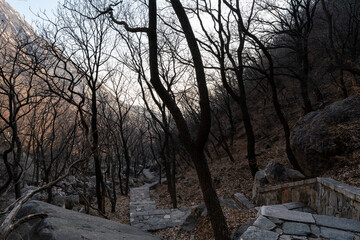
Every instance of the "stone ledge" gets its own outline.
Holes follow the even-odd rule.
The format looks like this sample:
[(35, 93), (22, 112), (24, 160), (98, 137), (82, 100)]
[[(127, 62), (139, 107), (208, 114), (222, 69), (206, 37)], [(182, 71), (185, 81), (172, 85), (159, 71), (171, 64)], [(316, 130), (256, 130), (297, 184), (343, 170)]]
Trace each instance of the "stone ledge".
[(360, 201), (360, 188), (354, 187), (341, 182), (339, 182), (330, 178), (318, 178), (320, 183), (329, 188), (340, 193), (353, 200), (355, 200)]
[(289, 202), (299, 201), (304, 203), (321, 214), (333, 216), (337, 216), (360, 220), (360, 188), (354, 187), (341, 182), (339, 182), (330, 178), (319, 178), (308, 179), (290, 183), (286, 183), (274, 186), (264, 187), (258, 188), (256, 194), (252, 195), (256, 197), (256, 205), (264, 205), (279, 204)]
[(264, 187), (259, 187), (257, 192), (262, 193), (277, 190), (285, 188), (301, 186), (317, 183), (319, 181), (315, 178), (311, 178), (313, 179), (308, 179), (294, 182), (279, 184), (279, 185)]

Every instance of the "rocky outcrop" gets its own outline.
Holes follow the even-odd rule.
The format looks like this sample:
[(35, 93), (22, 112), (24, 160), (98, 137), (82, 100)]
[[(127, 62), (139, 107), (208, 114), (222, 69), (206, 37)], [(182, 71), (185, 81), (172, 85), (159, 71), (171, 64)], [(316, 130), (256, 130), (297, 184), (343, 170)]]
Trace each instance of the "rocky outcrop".
[(49, 239), (58, 240), (76, 240), (87, 239), (91, 240), (106, 239), (113, 239), (150, 240), (161, 239), (157, 237), (133, 227), (101, 218), (88, 215), (65, 209), (42, 202), (33, 200), (24, 204), (17, 217), (20, 218), (32, 214), (43, 213), (48, 216), (44, 219), (35, 219), (23, 224), (14, 231), (11, 234), (8, 238), (10, 240), (24, 239), (41, 240)]
[(286, 182), (301, 180), (305, 178), (303, 174), (296, 170), (288, 168), (285, 168), (281, 163), (275, 162), (270, 162), (265, 169), (266, 170), (259, 170), (255, 175), (253, 184), (252, 195), (252, 199), (255, 200), (256, 195), (259, 188), (264, 186), (269, 183)]
[(360, 94), (334, 103), (321, 110), (312, 112), (299, 119), (292, 131), (291, 138), (291, 146), (295, 154), (301, 168), (305, 175), (313, 177), (321, 175), (325, 171), (333, 165), (335, 156), (346, 156), (356, 150), (360, 150)]

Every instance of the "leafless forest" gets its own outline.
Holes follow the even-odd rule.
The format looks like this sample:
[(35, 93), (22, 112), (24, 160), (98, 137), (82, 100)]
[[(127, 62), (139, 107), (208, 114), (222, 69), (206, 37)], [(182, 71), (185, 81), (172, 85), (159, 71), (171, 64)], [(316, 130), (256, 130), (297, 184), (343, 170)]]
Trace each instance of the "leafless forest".
[[(301, 0), (265, 1), (203, 0), (130, 1), (100, 0), (63, 0), (52, 17), (40, 12), (35, 30), (25, 23), (12, 21), (5, 11), (0, 23), (0, 194), (3, 199), (17, 198), (19, 207), (37, 192), (43, 191), (49, 204), (53, 201), (53, 188), (66, 177), (73, 176), (85, 184), (90, 177), (94, 179), (93, 199), (85, 188), (78, 194), (83, 197), (85, 210), (96, 209), (100, 215), (106, 215), (105, 202), (111, 202), (111, 211), (116, 211), (117, 197), (126, 195), (145, 169), (151, 169), (167, 180), (167, 190), (174, 208), (178, 207), (177, 178), (185, 171), (195, 168), (202, 196), (207, 208), (215, 239), (230, 239), (230, 233), (219, 200), (208, 163), (225, 156), (227, 161), (238, 162), (238, 155), (234, 155), (234, 142), (244, 146), (241, 155), (247, 162), (249, 176), (254, 176), (259, 169), (258, 149), (260, 140), (272, 149), (272, 138), (277, 137), (281, 143), (281, 151), (289, 166), (303, 173), (298, 159), (291, 146), (290, 136), (292, 127), (298, 118), (336, 101), (357, 94), (360, 82), (360, 0)], [(3, 237), (17, 224), (13, 218), (1, 226)], [(31, 185), (37, 187), (26, 195), (22, 194), (22, 188)]]

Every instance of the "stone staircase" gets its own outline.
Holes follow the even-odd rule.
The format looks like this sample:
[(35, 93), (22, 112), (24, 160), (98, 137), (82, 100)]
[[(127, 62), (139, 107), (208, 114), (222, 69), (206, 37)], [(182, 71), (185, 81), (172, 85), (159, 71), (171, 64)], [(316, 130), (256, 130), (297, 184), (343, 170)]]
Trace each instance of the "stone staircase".
[[(165, 228), (178, 226), (183, 224), (186, 219), (191, 213), (191, 208), (167, 209), (156, 209), (156, 202), (150, 198), (150, 188), (158, 183), (152, 183), (139, 187), (130, 189), (130, 225), (138, 228), (145, 231), (153, 231)], [(147, 174), (147, 179), (151, 178), (148, 171)]]

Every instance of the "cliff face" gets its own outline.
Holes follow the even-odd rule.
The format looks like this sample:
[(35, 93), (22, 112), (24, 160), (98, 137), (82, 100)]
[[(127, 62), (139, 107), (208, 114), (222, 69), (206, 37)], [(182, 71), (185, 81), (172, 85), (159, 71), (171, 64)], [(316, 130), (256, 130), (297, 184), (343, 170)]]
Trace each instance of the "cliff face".
[(20, 14), (11, 7), (6, 1), (7, 0), (0, 0), (0, 37), (1, 39), (5, 39), (12, 38), (12, 36), (17, 35), (23, 35), (30, 36), (35, 33), (34, 32), (31, 26), (22, 18)]

